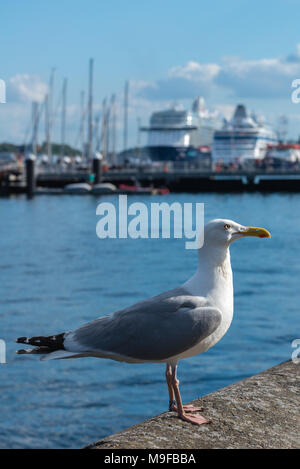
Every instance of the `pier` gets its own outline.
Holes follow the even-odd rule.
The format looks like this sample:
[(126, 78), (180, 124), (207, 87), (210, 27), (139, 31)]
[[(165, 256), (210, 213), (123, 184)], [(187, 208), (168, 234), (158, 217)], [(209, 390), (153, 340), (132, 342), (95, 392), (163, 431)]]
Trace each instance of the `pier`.
[(189, 169), (171, 169), (167, 171), (149, 170), (134, 170), (110, 171), (104, 174), (104, 180), (117, 184), (122, 183), (129, 184), (136, 180), (146, 186), (152, 184), (157, 187), (162, 186), (166, 187), (172, 192), (190, 192), (194, 193), (203, 192), (238, 192), (245, 191), (249, 192), (258, 191), (300, 191), (300, 170), (294, 171), (278, 171), (270, 172), (263, 170), (218, 171), (210, 170)]
[(170, 168), (166, 170), (159, 168), (126, 168), (103, 170), (100, 161), (95, 160), (91, 169), (79, 169), (75, 167), (63, 168), (54, 166), (42, 167), (32, 164), (32, 173), (28, 172), (28, 164), (24, 168), (14, 165), (0, 169), (0, 195), (26, 193), (39, 194), (39, 190), (35, 191), (35, 188), (44, 188), (43, 194), (47, 189), (63, 189), (67, 184), (78, 183), (90, 183), (109, 182), (117, 186), (121, 184), (132, 185), (139, 184), (143, 187), (166, 188), (173, 192), (188, 192), (192, 193), (211, 192), (282, 192), (300, 192), (300, 169), (267, 171), (263, 169), (241, 170), (232, 171), (228, 170), (219, 171), (189, 168), (183, 169)]
[(291, 361), (287, 361), (260, 373), (195, 400), (193, 404), (203, 407), (202, 414), (213, 422), (198, 427), (179, 420), (174, 412), (166, 412), (141, 423), (110, 436), (88, 446), (89, 449), (213, 449), (221, 448), (240, 449), (246, 448), (285, 449), (295, 449), (300, 447), (299, 375), (300, 366)]

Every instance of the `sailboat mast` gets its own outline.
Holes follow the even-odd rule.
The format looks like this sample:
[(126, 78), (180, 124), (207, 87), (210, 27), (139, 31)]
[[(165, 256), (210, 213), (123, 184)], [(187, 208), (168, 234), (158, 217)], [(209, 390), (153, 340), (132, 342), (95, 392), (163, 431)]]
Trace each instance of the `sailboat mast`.
[(37, 102), (35, 101), (33, 102), (32, 103), (32, 126), (33, 130), (32, 139), (32, 151), (34, 155), (37, 155), (37, 137), (38, 129), (39, 115), (39, 111), (38, 113), (39, 106)]
[(105, 143), (106, 151), (106, 155), (107, 163), (110, 163), (110, 155), (111, 157), (110, 150), (110, 114), (111, 108), (110, 110), (110, 105), (108, 104), (106, 112), (106, 117), (105, 134), (105, 138), (106, 142)]
[(81, 91), (80, 104), (80, 140), (81, 146), (82, 160), (84, 159), (85, 153), (85, 147), (84, 128), (85, 117), (84, 98), (84, 91)]
[(111, 161), (112, 159), (112, 164), (116, 164), (116, 97), (114, 93), (111, 98), (111, 116), (112, 114), (111, 123), (111, 127), (112, 151), (112, 156)]
[(95, 115), (94, 130), (94, 134), (95, 144), (94, 144), (96, 153), (97, 152), (100, 152), (101, 135), (100, 122), (101, 116), (101, 112), (98, 112), (96, 116)]
[(137, 148), (140, 149), (141, 143), (141, 130), (140, 132), (141, 124), (141, 119), (139, 116), (137, 119)]
[(89, 92), (88, 113), (88, 153), (87, 155), (88, 159), (87, 163), (92, 160), (93, 152), (93, 147), (92, 149), (93, 141), (93, 59), (90, 59), (89, 66)]
[(125, 84), (124, 97), (124, 126), (123, 145), (125, 151), (127, 148), (128, 128), (128, 101), (129, 87), (129, 83), (127, 80)]
[(46, 117), (46, 126), (47, 128), (46, 133), (47, 147), (47, 151), (48, 159), (49, 163), (52, 163), (52, 151), (51, 136), (53, 121), (53, 108), (52, 110), (53, 103), (54, 81), (55, 69), (54, 67), (51, 71), (49, 86), (49, 92), (47, 96)]
[(103, 159), (106, 160), (106, 116), (106, 98), (105, 98), (102, 103), (102, 110), (101, 115), (102, 113), (101, 126), (101, 152), (103, 156)]
[(49, 156), (49, 148), (50, 136), (49, 131), (50, 127), (49, 118), (49, 95), (47, 94), (46, 93), (44, 102), (45, 116), (45, 124), (46, 142), (46, 149), (48, 157), (48, 163), (50, 163)]
[(66, 106), (67, 86), (67, 79), (65, 78), (63, 83), (62, 100), (62, 107), (61, 126), (61, 140), (60, 157), (63, 158), (64, 154), (65, 141), (65, 137), (66, 117)]

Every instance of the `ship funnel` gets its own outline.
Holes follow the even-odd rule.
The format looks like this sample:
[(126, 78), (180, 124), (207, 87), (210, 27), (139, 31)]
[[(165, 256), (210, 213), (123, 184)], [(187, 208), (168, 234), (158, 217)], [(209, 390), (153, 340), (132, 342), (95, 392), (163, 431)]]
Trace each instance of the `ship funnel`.
[(205, 110), (205, 102), (203, 97), (196, 97), (193, 102), (192, 106), (192, 110), (195, 114), (199, 114), (203, 111)]
[(241, 120), (247, 118), (247, 116), (246, 109), (244, 105), (238, 104), (235, 110), (235, 112), (233, 118), (235, 120)]

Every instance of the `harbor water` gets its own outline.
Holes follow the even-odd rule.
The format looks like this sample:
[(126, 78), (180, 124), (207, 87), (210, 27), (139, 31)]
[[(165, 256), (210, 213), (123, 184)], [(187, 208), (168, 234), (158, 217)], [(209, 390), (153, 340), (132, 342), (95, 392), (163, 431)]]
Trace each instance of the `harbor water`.
[[(194, 272), (197, 262), (196, 250), (185, 250), (185, 239), (99, 239), (96, 235), (96, 208), (99, 201), (117, 202), (115, 197), (67, 196), (41, 196), (29, 201), (24, 197), (0, 199), (1, 228), (0, 245), (0, 338), (6, 341), (6, 364), (0, 364), (0, 448), (78, 448), (167, 410), (168, 394), (164, 376), (164, 364), (133, 365), (94, 358), (41, 362), (38, 356), (16, 356), (14, 339), (21, 336), (47, 335), (68, 331), (100, 316), (107, 314), (182, 283)], [(247, 238), (238, 241), (231, 246), (235, 293), (235, 311), (233, 323), (226, 335), (218, 344), (204, 354), (180, 362), (178, 372), (183, 400), (189, 401), (289, 359), (293, 351), (290, 343), (299, 337), (299, 310), (300, 295), (299, 222), (300, 194), (172, 194), (164, 196), (132, 196), (127, 202), (205, 202), (205, 219), (230, 218), (246, 225), (262, 226), (271, 232), (272, 239)]]

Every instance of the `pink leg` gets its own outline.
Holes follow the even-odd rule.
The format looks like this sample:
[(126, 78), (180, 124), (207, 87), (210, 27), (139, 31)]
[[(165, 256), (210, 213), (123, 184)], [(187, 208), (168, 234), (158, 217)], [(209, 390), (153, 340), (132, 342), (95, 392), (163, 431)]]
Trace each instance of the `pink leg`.
[[(167, 364), (166, 369), (166, 379), (168, 387), (169, 395), (169, 411), (174, 411), (178, 412), (178, 411), (175, 399), (174, 391), (172, 385), (172, 375), (171, 366)], [(197, 412), (203, 410), (202, 408), (191, 405), (187, 404), (189, 405), (183, 405), (184, 412), (188, 413)]]
[(175, 400), (174, 391), (172, 385), (172, 374), (171, 367), (168, 363), (166, 366), (166, 379), (168, 387), (169, 397), (169, 411), (173, 410), (173, 406), (176, 405)]
[[(179, 418), (183, 420), (191, 423), (197, 425), (205, 424), (206, 423), (210, 423), (210, 420), (209, 420), (197, 413), (196, 413), (192, 415), (187, 415), (187, 412), (182, 404), (179, 388), (179, 382), (176, 375), (177, 366), (172, 367), (172, 386), (175, 397), (176, 402), (177, 404), (176, 408), (178, 415)], [(196, 407), (194, 408), (198, 410)]]

